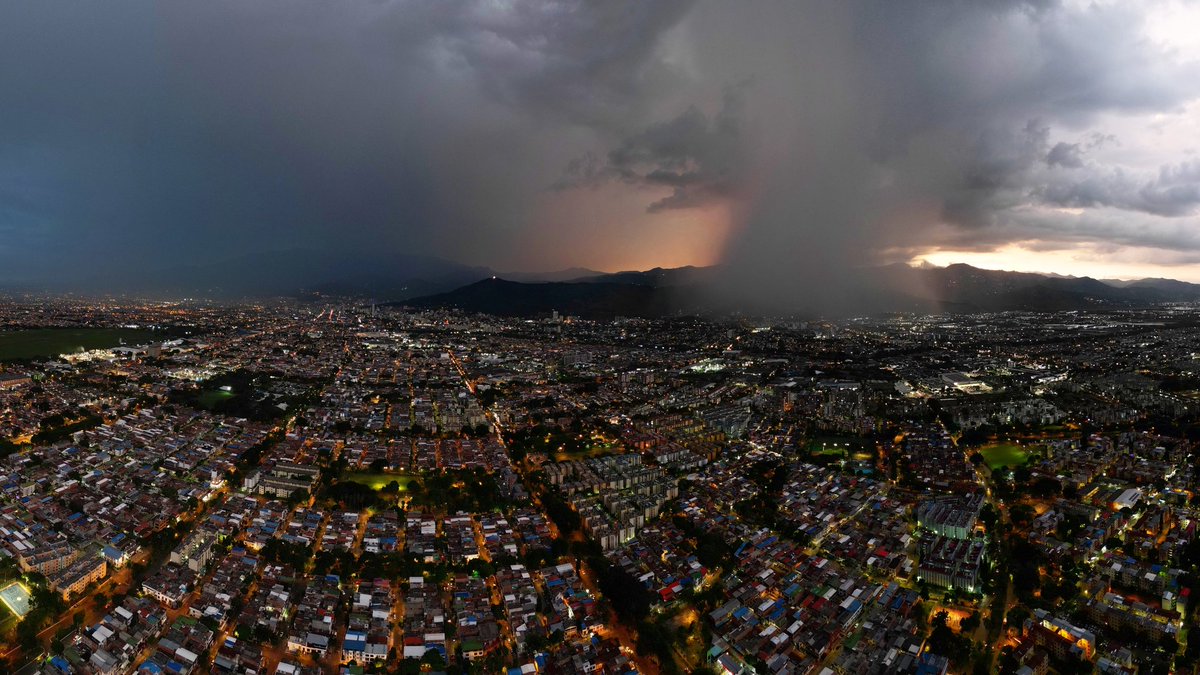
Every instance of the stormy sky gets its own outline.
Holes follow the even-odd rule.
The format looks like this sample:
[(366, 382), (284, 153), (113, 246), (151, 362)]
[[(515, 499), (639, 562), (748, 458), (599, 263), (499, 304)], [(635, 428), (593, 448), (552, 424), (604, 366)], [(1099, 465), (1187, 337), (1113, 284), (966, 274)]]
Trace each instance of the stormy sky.
[(102, 3), (12, 2), (0, 6), (0, 265), (3, 279), (42, 280), (62, 274), (217, 261), (248, 252), (311, 249), (345, 255), (422, 254), (505, 270), (549, 270), (578, 265), (607, 270), (724, 262), (748, 288), (812, 285), (848, 266), (925, 260), (1098, 276), (1200, 278), (1200, 3), (1183, 0), (968, 0), (610, 1), (604, 2), (281, 0), (174, 2), (115, 0)]

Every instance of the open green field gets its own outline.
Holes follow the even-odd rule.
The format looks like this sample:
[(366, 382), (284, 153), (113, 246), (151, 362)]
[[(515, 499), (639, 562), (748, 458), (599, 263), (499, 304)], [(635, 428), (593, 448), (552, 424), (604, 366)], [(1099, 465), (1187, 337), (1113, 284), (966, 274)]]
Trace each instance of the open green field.
[(200, 406), (211, 411), (214, 408), (222, 401), (232, 398), (234, 395), (231, 391), (227, 391), (220, 389), (213, 389), (203, 391), (197, 395), (196, 399)]
[(584, 448), (559, 451), (553, 453), (554, 460), (560, 462), (593, 458), (613, 453), (621, 448), (620, 444), (616, 443), (595, 443)]
[(1000, 443), (983, 447), (979, 451), (990, 469), (995, 470), (1001, 467), (1015, 467), (1022, 466), (1028, 461), (1029, 451), (1019, 445), (1004, 443)]
[(418, 480), (416, 476), (406, 474), (381, 472), (364, 471), (362, 472), (348, 472), (343, 476), (342, 480), (359, 483), (375, 490), (380, 490), (394, 480), (399, 484), (401, 492), (406, 491), (410, 483)]
[(94, 349), (116, 347), (123, 343), (130, 346), (149, 343), (160, 336), (156, 331), (148, 329), (110, 328), (47, 328), (10, 331), (0, 331), (0, 361), (44, 358)]

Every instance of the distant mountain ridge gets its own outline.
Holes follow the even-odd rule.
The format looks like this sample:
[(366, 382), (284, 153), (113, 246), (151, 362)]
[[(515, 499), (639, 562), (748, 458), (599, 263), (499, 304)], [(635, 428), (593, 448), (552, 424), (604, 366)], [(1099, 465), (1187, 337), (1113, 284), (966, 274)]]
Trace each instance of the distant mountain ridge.
[[(1166, 302), (1200, 302), (1200, 284), (1157, 277), (1127, 281), (979, 269), (962, 263), (944, 267), (899, 265), (849, 270), (830, 285), (765, 288), (740, 284), (735, 271), (721, 266), (665, 268), (607, 273), (577, 267), (547, 272), (500, 273), (489, 267), (467, 265), (430, 256), (382, 252), (368, 255), (301, 248), (249, 253), (224, 260), (178, 266), (126, 266), (87, 276), (72, 276), (68, 268), (52, 283), (5, 286), (9, 289), (140, 294), (144, 296), (228, 298), (323, 294), (341, 295), (427, 307), (456, 306), (466, 310), (508, 315), (545, 315), (554, 310), (585, 316), (658, 316), (683, 313), (789, 313), (823, 315), (875, 314), (885, 312), (940, 312), (1049, 311), (1144, 307)], [(494, 277), (505, 284), (476, 285)], [(761, 298), (776, 298), (774, 306)]]
[[(863, 269), (840, 292), (836, 311), (849, 315), (899, 311), (963, 313), (1010, 311), (1050, 312), (1089, 309), (1114, 309), (1146, 307), (1162, 303), (1200, 301), (1200, 284), (1164, 279), (1144, 279), (1121, 284), (1089, 278), (979, 269), (962, 263), (943, 267), (916, 267), (898, 264), (884, 267)], [(742, 309), (719, 299), (726, 278), (719, 267), (686, 267), (590, 275), (567, 282), (525, 283), (502, 279), (488, 279), (446, 292), (393, 303), (416, 308), (456, 308), (464, 311), (509, 316), (546, 316), (552, 311), (589, 318), (610, 318), (614, 316), (659, 317), (682, 313), (709, 312), (721, 313)], [(795, 307), (772, 309), (785, 312), (812, 312), (800, 296)]]
[[(253, 252), (214, 261), (181, 265), (152, 265), (123, 267), (76, 277), (64, 272), (54, 283), (19, 285), (23, 289), (141, 294), (153, 296), (193, 295), (199, 297), (227, 298), (318, 293), (398, 300), (445, 292), (499, 273), (488, 267), (472, 266), (431, 256), (380, 253), (367, 255), (301, 248)], [(561, 281), (604, 274), (587, 268), (575, 267), (544, 273), (527, 272), (504, 275), (523, 282)]]
[(677, 268), (664, 268), (658, 267), (644, 271), (624, 271), (613, 273), (596, 273), (567, 280), (579, 283), (622, 283), (657, 287), (668, 286), (683, 286), (713, 282), (721, 268), (715, 267), (703, 267), (685, 266)]
[(900, 275), (916, 273), (918, 287), (925, 289), (927, 299), (937, 302), (964, 306), (973, 311), (1057, 311), (1079, 309), (1142, 307), (1165, 302), (1187, 302), (1200, 300), (1200, 285), (1172, 280), (1138, 280), (1119, 286), (1088, 277), (1064, 277), (1032, 273), (986, 270), (963, 264), (955, 264), (943, 268), (923, 269), (909, 268)]
[(557, 311), (566, 316), (578, 316), (596, 319), (609, 319), (620, 316), (649, 318), (665, 316), (673, 312), (677, 305), (669, 288), (642, 284), (601, 282), (557, 282), (523, 283), (497, 278), (489, 278), (448, 292), (390, 304), (422, 309), (436, 309), (451, 308), (473, 313), (483, 313), (504, 316), (533, 317)]

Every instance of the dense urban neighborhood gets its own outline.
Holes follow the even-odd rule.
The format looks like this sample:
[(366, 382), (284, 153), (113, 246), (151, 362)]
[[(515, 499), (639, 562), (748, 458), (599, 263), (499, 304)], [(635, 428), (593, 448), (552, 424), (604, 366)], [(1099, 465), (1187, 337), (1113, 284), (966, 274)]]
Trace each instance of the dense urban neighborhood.
[(243, 673), (769, 674), (1197, 672), (1200, 638), (1193, 638), (1200, 553), (1195, 497), (1200, 479), (1200, 312), (1190, 304), (1121, 311), (892, 316), (834, 321), (675, 318), (592, 321), (553, 313), (530, 319), (386, 306), (318, 295), (254, 304), (7, 298), (0, 310), (0, 671), (52, 675)]

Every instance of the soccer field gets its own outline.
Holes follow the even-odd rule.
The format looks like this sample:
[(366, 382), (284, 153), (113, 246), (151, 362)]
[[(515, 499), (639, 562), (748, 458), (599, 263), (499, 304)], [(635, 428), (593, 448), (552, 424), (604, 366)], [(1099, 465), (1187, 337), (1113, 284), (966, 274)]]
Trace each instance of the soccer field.
[(348, 472), (342, 479), (346, 481), (359, 483), (375, 490), (380, 490), (392, 481), (398, 482), (401, 492), (406, 491), (409, 484), (416, 480), (416, 477), (408, 474), (364, 471), (366, 472)]
[(1025, 448), (1012, 444), (998, 444), (981, 448), (980, 452), (988, 466), (993, 470), (1003, 467), (1017, 467), (1026, 464), (1029, 453)]
[(13, 582), (0, 590), (0, 601), (12, 612), (19, 617), (24, 617), (30, 610), (30, 593), (20, 582)]

